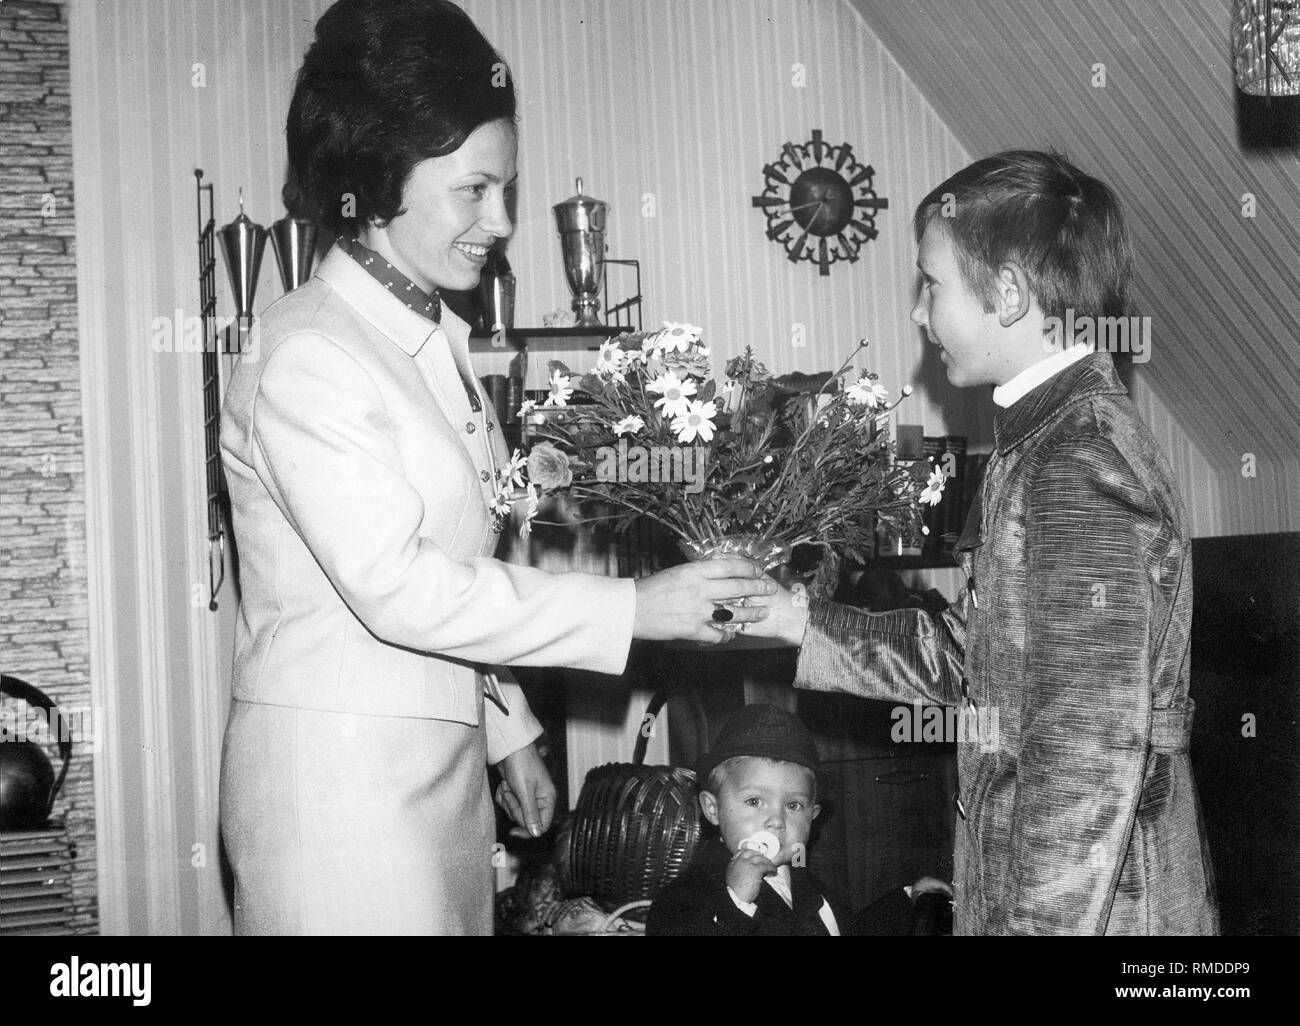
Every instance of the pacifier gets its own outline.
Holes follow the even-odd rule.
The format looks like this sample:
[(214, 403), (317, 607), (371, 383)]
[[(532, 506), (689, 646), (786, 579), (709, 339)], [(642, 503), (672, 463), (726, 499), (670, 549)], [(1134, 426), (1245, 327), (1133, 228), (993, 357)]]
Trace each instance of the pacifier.
[(781, 848), (781, 842), (774, 834), (768, 831), (760, 831), (740, 841), (738, 846), (740, 850), (753, 850), (758, 852), (770, 861), (774, 861)]

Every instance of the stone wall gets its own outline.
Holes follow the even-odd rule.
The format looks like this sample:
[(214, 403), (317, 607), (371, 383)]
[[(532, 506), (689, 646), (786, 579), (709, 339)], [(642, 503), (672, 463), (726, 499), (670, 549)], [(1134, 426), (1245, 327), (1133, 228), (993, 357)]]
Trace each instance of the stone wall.
[[(0, 6), (0, 666), (42, 689), (84, 726), (90, 723), (82, 431), (78, 342), (67, 11), (64, 3), (5, 0)], [(65, 816), (78, 852), (74, 888), (78, 931), (95, 932), (97, 919), (93, 783), (90, 744), (76, 745), (73, 764), (54, 812)]]

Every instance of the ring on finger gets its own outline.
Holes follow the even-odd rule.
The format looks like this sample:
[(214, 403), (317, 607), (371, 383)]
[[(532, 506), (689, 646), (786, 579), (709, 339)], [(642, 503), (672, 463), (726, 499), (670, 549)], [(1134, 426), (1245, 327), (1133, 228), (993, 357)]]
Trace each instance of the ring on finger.
[(713, 622), (725, 624), (730, 622), (734, 617), (734, 613), (729, 609), (724, 606), (715, 606), (711, 616)]

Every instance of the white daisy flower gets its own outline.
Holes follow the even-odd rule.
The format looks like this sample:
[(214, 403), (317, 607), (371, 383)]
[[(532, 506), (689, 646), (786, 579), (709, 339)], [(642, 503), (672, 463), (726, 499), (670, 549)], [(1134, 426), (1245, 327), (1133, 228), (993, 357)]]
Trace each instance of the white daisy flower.
[(644, 419), (637, 415), (631, 415), (622, 419), (615, 424), (613, 429), (616, 436), (633, 435), (644, 429), (645, 425)]
[(870, 379), (863, 377), (846, 389), (845, 393), (847, 401), (853, 405), (866, 405), (872, 403), (871, 384)]
[(685, 412), (674, 419), (672, 427), (679, 441), (690, 443), (697, 438), (706, 443), (712, 440), (715, 430), (713, 419), (716, 413), (716, 404), (692, 401)]
[(573, 389), (570, 376), (556, 370), (551, 373), (550, 384), (550, 393), (542, 405), (549, 407), (562, 407), (567, 405), (568, 400), (572, 397)]
[(926, 486), (919, 496), (919, 501), (932, 505), (937, 505), (941, 500), (946, 480), (946, 476), (942, 468), (935, 467), (931, 472)]
[(536, 410), (536, 402), (531, 399), (524, 400), (517, 413), (517, 415), (521, 420), (526, 418)]
[(654, 406), (660, 409), (665, 419), (687, 414), (690, 406), (689, 397), (696, 394), (697, 389), (694, 383), (688, 379), (684, 381), (678, 379), (672, 371), (667, 371), (646, 385), (646, 391), (660, 394), (660, 398), (655, 400)]
[(524, 488), (524, 480), (523, 473), (527, 465), (527, 458), (520, 449), (515, 449), (507, 466), (498, 469), (498, 476), (502, 482), (503, 490), (511, 486), (517, 489)]
[(851, 404), (857, 405), (882, 406), (888, 401), (888, 390), (877, 381), (873, 380), (868, 375), (864, 375), (846, 390), (846, 397)]
[(693, 344), (700, 341), (702, 331), (700, 327), (685, 323), (664, 321), (662, 331), (655, 336), (657, 347), (670, 351), (687, 352)]
[(601, 344), (596, 360), (595, 372), (602, 377), (611, 377), (617, 380), (623, 380), (624, 376), (622, 372), (626, 362), (627, 356), (616, 342), (611, 340)]

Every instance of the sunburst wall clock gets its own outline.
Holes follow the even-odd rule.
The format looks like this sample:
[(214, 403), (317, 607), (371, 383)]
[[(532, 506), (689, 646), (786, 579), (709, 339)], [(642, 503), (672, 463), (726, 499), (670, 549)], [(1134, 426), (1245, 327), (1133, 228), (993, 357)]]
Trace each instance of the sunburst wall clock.
[(874, 192), (874, 167), (859, 163), (849, 144), (831, 145), (824, 140), (822, 130), (812, 130), (811, 139), (801, 144), (786, 142), (778, 159), (763, 167), (764, 187), (762, 194), (752, 197), (752, 205), (763, 210), (767, 223), (767, 237), (785, 249), (790, 262), (805, 260), (818, 264), (820, 276), (829, 276), (831, 265), (838, 262), (857, 262), (862, 246), (878, 237), (875, 221), (877, 212), (888, 208), (888, 200)]

